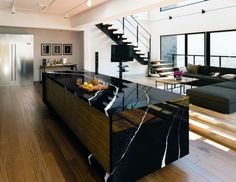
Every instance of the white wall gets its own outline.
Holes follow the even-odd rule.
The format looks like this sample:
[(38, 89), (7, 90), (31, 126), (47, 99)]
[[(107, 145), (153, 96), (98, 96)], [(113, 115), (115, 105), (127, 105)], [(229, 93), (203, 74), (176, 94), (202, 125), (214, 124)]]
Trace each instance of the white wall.
[(72, 17), (71, 16), (71, 21), (72, 27), (77, 27), (82, 28), (96, 24), (102, 22), (108, 21), (119, 18), (125, 16), (141, 12), (146, 11), (149, 9), (157, 8), (161, 6), (167, 5), (178, 2), (183, 1), (181, 0), (111, 0), (99, 6), (91, 9), (81, 14), (76, 15)]
[[(152, 46), (152, 57), (154, 60), (160, 58), (160, 36), (162, 35), (177, 34), (195, 32), (203, 32), (208, 31), (223, 30), (236, 29), (236, 5), (236, 1), (228, 0), (211, 0), (206, 2), (193, 5), (163, 12), (159, 12), (159, 10), (154, 10), (150, 12), (151, 20)], [(206, 14), (201, 14), (202, 9), (206, 10)], [(224, 9), (220, 9), (229, 6), (235, 6), (230, 8)], [(171, 21), (167, 18), (172, 15), (173, 19)], [(187, 15), (191, 13), (193, 15)], [(219, 9), (215, 11), (214, 9)]]
[[(99, 52), (99, 73), (101, 73), (107, 75), (118, 77), (119, 76), (118, 69), (118, 63), (112, 63), (111, 60), (111, 45), (115, 43), (100, 30), (94, 26), (85, 30), (84, 37), (85, 42), (85, 46), (84, 51), (85, 49), (84, 57), (85, 61), (84, 64), (84, 68), (90, 71), (95, 71), (95, 52)], [(145, 74), (146, 72), (147, 66), (142, 65), (136, 61), (131, 61), (133, 62), (128, 62), (123, 64), (129, 66), (127, 69), (129, 72), (124, 73), (123, 75), (141, 74)]]
[[(63, 58), (65, 57), (73, 63), (79, 65), (79, 67), (83, 68), (83, 56), (84, 52), (83, 47), (83, 32), (68, 31), (60, 30), (39, 29), (29, 28), (7, 27), (0, 27), (0, 33), (3, 34), (30, 34), (34, 35), (34, 81), (38, 81), (39, 79), (39, 67), (42, 63), (42, 58), (46, 58), (51, 60), (56, 59)], [(64, 56), (65, 55), (57, 56), (41, 56), (41, 43), (65, 43), (72, 44), (73, 46), (72, 55)]]

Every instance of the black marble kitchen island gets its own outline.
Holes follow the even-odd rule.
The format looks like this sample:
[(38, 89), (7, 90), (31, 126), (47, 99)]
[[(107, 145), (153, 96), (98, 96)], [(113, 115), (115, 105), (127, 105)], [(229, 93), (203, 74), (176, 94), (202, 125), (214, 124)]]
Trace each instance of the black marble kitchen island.
[(59, 72), (45, 73), (43, 81), (43, 100), (51, 109), (57, 113), (90, 152), (89, 159), (94, 158), (102, 167), (106, 171), (105, 180), (115, 182), (129, 182), (133, 181), (167, 165), (181, 158), (189, 153), (189, 118), (188, 97), (140, 84), (103, 75), (96, 75), (100, 82), (108, 85), (108, 89), (92, 92), (88, 92), (80, 89), (75, 83), (78, 78), (88, 82), (93, 78), (94, 73), (83, 71), (68, 71), (64, 72)]

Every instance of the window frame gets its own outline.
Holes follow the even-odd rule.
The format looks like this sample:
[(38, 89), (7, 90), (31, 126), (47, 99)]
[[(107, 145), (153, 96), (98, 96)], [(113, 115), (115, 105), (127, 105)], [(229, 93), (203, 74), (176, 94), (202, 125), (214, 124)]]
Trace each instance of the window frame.
[[(211, 52), (211, 44), (210, 46), (211, 38), (211, 33), (216, 33), (229, 32), (236, 31), (236, 29), (229, 29), (227, 30), (220, 30), (200, 32), (181, 33), (177, 34), (168, 34), (160, 35), (160, 59), (162, 56), (162, 37), (169, 36), (173, 36), (184, 35), (185, 37), (185, 66), (187, 66), (187, 63), (188, 59), (186, 55), (188, 55), (188, 35), (197, 34), (204, 34), (204, 65), (206, 66), (210, 66)], [(220, 68), (220, 65), (219, 66)]]
[[(175, 9), (189, 6), (196, 4), (203, 3), (207, 1), (210, 1), (208, 0), (200, 0), (202, 1), (190, 3), (185, 5), (182, 5), (174, 7), (169, 7), (169, 8), (167, 7), (172, 5), (170, 5), (162, 7), (160, 7), (160, 12), (163, 12)], [(166, 7), (168, 8), (165, 8)]]

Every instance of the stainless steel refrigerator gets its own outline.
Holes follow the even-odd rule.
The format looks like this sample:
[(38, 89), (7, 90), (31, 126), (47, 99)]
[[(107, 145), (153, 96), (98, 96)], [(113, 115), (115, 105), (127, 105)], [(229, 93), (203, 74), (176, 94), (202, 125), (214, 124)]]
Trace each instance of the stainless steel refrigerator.
[(11, 34), (0, 34), (0, 84), (3, 85), (14, 85), (19, 84), (32, 83), (33, 81), (33, 54), (34, 56), (33, 47), (33, 35)]

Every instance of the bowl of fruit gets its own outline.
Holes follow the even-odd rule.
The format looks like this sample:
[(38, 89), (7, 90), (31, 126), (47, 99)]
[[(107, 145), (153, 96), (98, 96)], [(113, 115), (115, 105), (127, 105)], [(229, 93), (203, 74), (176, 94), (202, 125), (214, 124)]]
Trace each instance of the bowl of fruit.
[(80, 88), (87, 91), (92, 92), (90, 91), (95, 91), (108, 89), (108, 85), (107, 85), (100, 83), (99, 84), (99, 80), (95, 78), (94, 78), (90, 80), (90, 83), (86, 82), (86, 81), (82, 83), (84, 84), (79, 85)]

